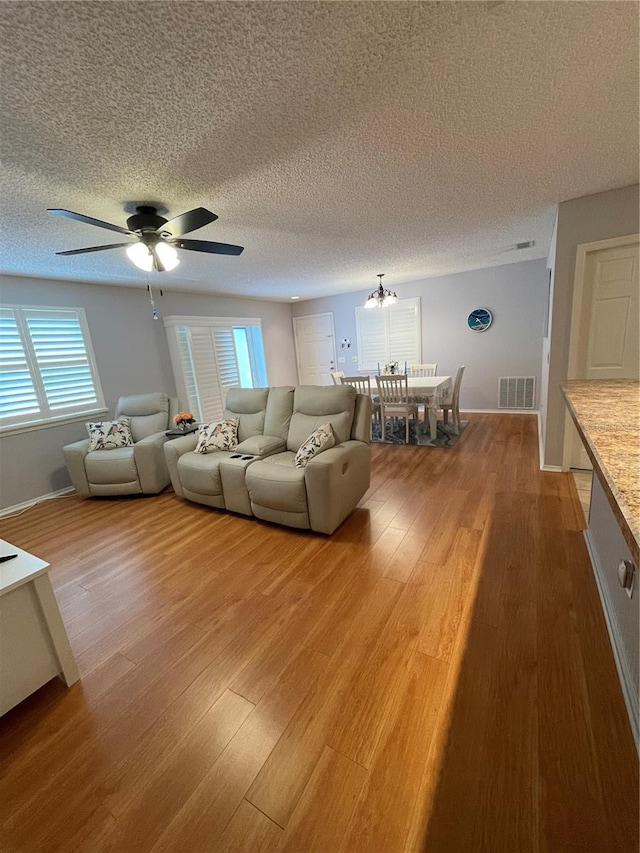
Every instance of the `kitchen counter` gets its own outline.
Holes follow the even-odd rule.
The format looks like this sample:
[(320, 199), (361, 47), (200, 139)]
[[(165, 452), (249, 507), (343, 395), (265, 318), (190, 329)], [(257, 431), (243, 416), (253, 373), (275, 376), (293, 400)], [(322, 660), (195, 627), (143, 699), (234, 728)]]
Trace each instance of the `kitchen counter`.
[(621, 530), (622, 534), (636, 565), (640, 567), (640, 382), (633, 380), (572, 380), (563, 384), (562, 389), (568, 408)]

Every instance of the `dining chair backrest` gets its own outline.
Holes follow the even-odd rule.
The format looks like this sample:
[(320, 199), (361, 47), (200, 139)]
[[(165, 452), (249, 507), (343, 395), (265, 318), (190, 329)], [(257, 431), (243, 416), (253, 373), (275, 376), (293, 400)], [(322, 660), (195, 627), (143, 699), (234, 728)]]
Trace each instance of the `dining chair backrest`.
[(395, 374), (391, 375), (375, 376), (380, 400), (383, 405), (398, 405), (402, 406), (408, 404), (408, 387), (407, 376), (404, 374)]
[(462, 365), (458, 370), (454, 381), (453, 392), (452, 396), (454, 400), (459, 399), (460, 390), (463, 374), (465, 369), (465, 365)]
[(465, 365), (462, 365), (458, 370), (455, 378), (452, 391), (450, 395), (447, 395), (441, 400), (446, 403), (457, 405), (459, 399), (461, 383), (465, 369)]
[(410, 366), (408, 373), (409, 376), (416, 377), (428, 377), (437, 375), (437, 363), (425, 363), (423, 364), (414, 364)]
[(344, 377), (344, 371), (337, 371), (331, 373), (332, 380), (335, 385), (340, 385), (342, 377)]
[(341, 383), (350, 385), (356, 388), (357, 393), (363, 394), (371, 397), (371, 385), (369, 375), (363, 376), (341, 376)]

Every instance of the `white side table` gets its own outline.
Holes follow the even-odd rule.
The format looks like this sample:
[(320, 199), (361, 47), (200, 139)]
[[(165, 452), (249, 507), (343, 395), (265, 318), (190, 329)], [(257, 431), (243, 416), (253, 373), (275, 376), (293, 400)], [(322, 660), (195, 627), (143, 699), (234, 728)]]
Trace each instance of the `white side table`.
[(79, 674), (48, 574), (49, 564), (31, 554), (0, 539), (0, 555), (17, 554), (15, 558), (0, 564), (0, 715), (5, 713), (55, 676), (60, 676), (67, 687), (79, 679)]

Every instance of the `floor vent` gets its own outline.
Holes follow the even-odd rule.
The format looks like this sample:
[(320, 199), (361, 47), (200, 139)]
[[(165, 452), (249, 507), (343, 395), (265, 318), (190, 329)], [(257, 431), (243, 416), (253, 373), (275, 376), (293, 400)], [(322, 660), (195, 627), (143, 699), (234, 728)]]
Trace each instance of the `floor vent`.
[(499, 408), (518, 409), (533, 409), (535, 400), (535, 376), (528, 377), (499, 377)]

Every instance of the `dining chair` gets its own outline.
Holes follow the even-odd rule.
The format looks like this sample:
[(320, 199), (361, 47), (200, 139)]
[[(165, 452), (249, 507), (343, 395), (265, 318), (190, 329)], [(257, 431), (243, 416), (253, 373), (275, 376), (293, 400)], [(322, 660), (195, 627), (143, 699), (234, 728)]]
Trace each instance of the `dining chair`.
[(446, 426), (448, 422), (448, 412), (451, 411), (455, 434), (459, 434), (461, 421), (460, 420), (459, 402), (460, 390), (463, 375), (465, 368), (464, 364), (458, 369), (454, 383), (451, 396), (441, 398), (438, 403), (438, 407), (443, 411), (443, 422)]
[(405, 419), (406, 431), (406, 443), (409, 444), (409, 416), (413, 417), (417, 431), (418, 405), (410, 399), (406, 374), (385, 375), (376, 376), (381, 412), (381, 439), (385, 442), (385, 421), (387, 416), (395, 418), (401, 417)]
[(341, 376), (341, 383), (350, 385), (356, 388), (357, 393), (368, 395), (372, 400), (372, 416), (376, 418), (380, 418), (380, 404), (378, 400), (373, 398), (371, 392), (371, 384), (369, 375), (363, 376)]
[(425, 363), (423, 364), (414, 364), (409, 367), (408, 375), (414, 377), (429, 377), (437, 375), (437, 371), (438, 363)]
[(337, 371), (331, 373), (332, 380), (334, 385), (340, 385), (342, 377), (344, 377), (344, 371)]

